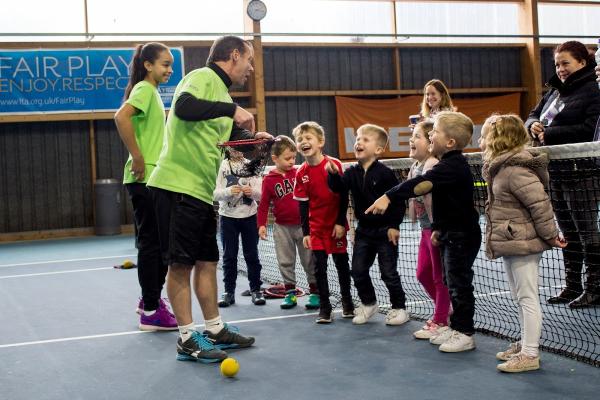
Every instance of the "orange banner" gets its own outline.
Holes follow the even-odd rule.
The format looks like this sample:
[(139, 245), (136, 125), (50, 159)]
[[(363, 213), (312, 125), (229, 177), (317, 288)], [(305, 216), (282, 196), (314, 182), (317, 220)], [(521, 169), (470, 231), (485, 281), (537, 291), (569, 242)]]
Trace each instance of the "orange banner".
[[(354, 131), (363, 124), (372, 123), (384, 127), (390, 135), (389, 146), (383, 157), (388, 158), (408, 157), (408, 142), (412, 133), (408, 127), (410, 114), (418, 114), (423, 96), (408, 96), (397, 99), (361, 99), (345, 97), (336, 97), (337, 120), (339, 149), (339, 158), (345, 160), (354, 159), (353, 147), (354, 143)], [(452, 99), (458, 110), (471, 118), (475, 125), (474, 135), (470, 145), (467, 149), (475, 152), (482, 124), (491, 113), (514, 113), (519, 114), (520, 106), (520, 93), (491, 97), (471, 99)]]

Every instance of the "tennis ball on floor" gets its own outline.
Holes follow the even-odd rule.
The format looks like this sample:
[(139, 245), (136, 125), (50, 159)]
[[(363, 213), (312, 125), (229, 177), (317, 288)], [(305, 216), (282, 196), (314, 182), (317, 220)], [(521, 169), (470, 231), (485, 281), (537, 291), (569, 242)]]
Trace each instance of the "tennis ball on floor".
[(222, 374), (227, 377), (233, 377), (238, 373), (239, 369), (239, 364), (236, 359), (232, 358), (227, 358), (221, 362), (220, 369)]
[(130, 260), (125, 260), (122, 265), (123, 268), (125, 269), (129, 269), (134, 267), (134, 263)]

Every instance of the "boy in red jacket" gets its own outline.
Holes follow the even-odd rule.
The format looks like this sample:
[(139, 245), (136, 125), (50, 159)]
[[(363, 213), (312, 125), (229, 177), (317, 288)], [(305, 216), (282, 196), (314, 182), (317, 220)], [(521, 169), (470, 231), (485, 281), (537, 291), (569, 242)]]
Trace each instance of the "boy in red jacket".
[(262, 179), (262, 193), (258, 210), (258, 234), (263, 241), (267, 239), (267, 222), (269, 208), (272, 202), (273, 206), (272, 212), (275, 218), (273, 233), (276, 255), (280, 271), (285, 284), (286, 296), (280, 306), (283, 309), (289, 309), (297, 306), (296, 291), (296, 279), (295, 270), (297, 249), (301, 263), (306, 273), (311, 293), (305, 307), (309, 309), (318, 309), (320, 304), (314, 271), (314, 264), (311, 250), (303, 247), (303, 234), (300, 219), (299, 202), (293, 198), (294, 184), (297, 170), (294, 164), (296, 157), (296, 145), (289, 137), (281, 135), (276, 138), (271, 150), (271, 157), (275, 165), (274, 169)]

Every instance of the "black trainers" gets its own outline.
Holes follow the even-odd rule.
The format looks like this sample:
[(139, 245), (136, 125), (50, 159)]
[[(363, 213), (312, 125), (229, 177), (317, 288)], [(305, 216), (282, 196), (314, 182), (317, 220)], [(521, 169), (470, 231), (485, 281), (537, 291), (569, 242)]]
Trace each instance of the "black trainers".
[(251, 294), (251, 300), (254, 305), (265, 305), (266, 303), (263, 293), (259, 290), (255, 291), (252, 291)]
[(342, 317), (345, 318), (354, 318), (355, 315), (354, 310), (354, 305), (351, 299), (350, 300), (346, 300), (342, 299)]
[(327, 324), (331, 323), (333, 319), (331, 310), (325, 310), (321, 309), (319, 313), (319, 315), (315, 322), (318, 324)]
[(195, 331), (189, 339), (184, 342), (183, 343), (181, 337), (178, 338), (177, 345), (177, 360), (184, 361), (194, 361), (204, 363), (210, 363), (219, 362), (227, 358), (227, 353), (218, 348), (208, 339), (206, 334), (202, 334)]
[(228, 349), (243, 348), (250, 347), (255, 341), (255, 337), (246, 337), (239, 334), (239, 330), (237, 327), (225, 324), (224, 328), (218, 333), (214, 334), (209, 331), (204, 331), (204, 333), (216, 348), (223, 350)]
[(222, 294), (221, 299), (218, 303), (218, 306), (223, 308), (228, 307), (231, 305), (235, 304), (235, 298), (233, 293), (228, 293), (226, 292)]

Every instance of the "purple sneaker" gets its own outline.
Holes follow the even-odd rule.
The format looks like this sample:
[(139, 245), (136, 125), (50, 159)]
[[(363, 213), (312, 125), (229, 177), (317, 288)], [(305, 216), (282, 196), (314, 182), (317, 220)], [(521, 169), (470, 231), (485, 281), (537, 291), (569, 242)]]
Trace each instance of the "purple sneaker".
[(138, 315), (142, 315), (143, 313), (143, 301), (141, 297), (140, 296), (137, 307), (135, 311)]
[[(137, 307), (135, 311), (138, 315), (142, 315), (144, 310), (144, 303), (142, 297), (140, 297), (138, 303)], [(167, 298), (160, 298), (159, 301), (159, 307), (163, 307), (168, 309), (167, 303), (169, 302)]]
[(147, 316), (142, 312), (140, 316), (140, 320), (139, 329), (143, 331), (154, 331), (161, 330), (166, 331), (173, 330), (177, 330), (178, 328), (177, 322), (175, 316), (170, 311), (165, 302), (164, 303), (161, 298), (159, 305), (159, 308), (151, 315)]

